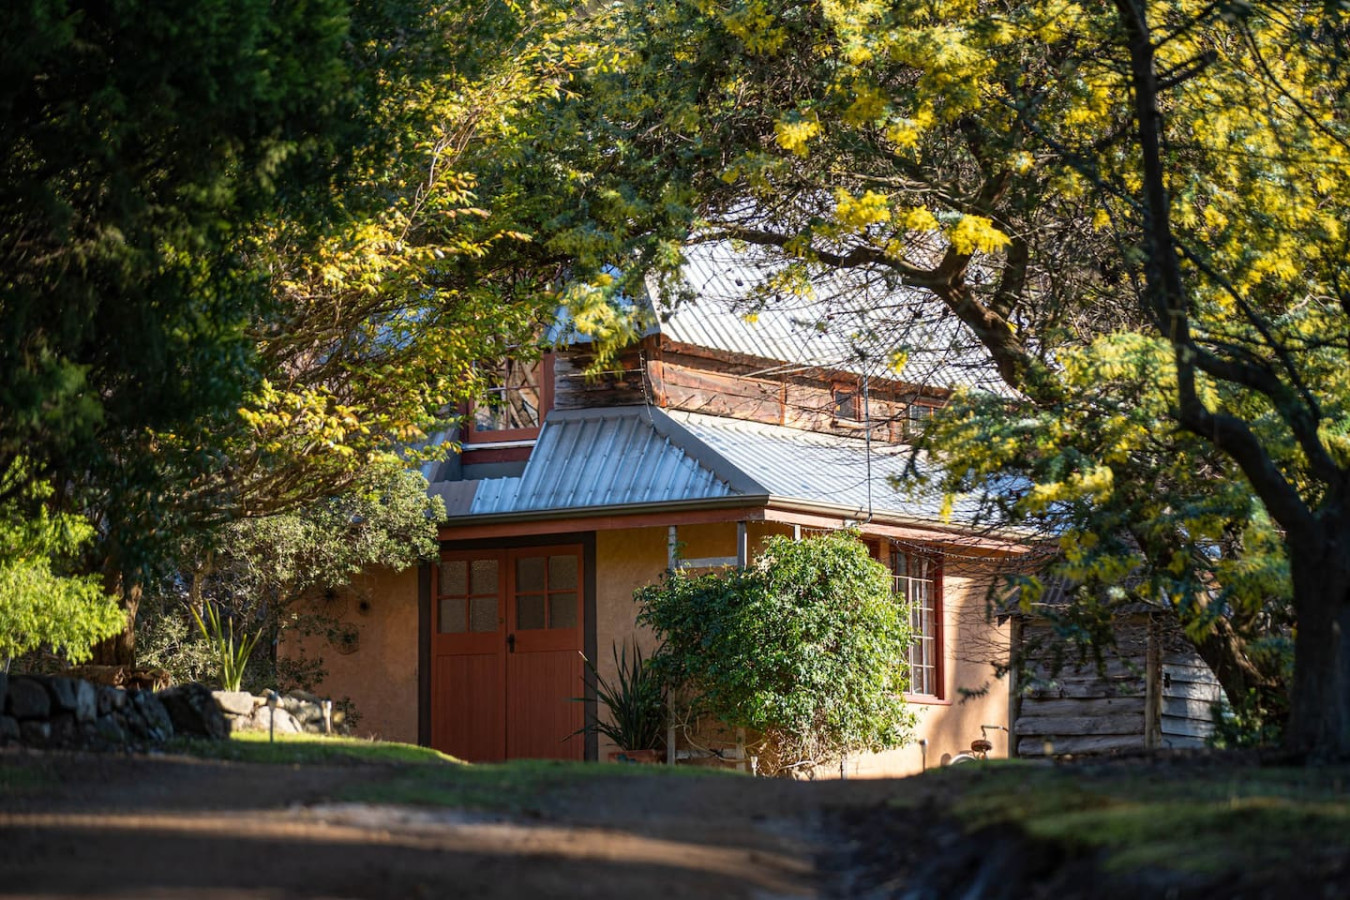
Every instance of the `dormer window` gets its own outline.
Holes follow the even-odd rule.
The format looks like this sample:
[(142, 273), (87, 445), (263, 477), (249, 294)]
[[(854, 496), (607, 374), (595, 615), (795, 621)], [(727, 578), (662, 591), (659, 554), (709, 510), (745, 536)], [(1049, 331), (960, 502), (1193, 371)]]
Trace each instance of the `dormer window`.
[(470, 411), (466, 442), (474, 443), (523, 441), (537, 438), (544, 417), (552, 405), (552, 354), (545, 354), (541, 360), (525, 361), (510, 359), (479, 366), (488, 385), (481, 400), (474, 403)]

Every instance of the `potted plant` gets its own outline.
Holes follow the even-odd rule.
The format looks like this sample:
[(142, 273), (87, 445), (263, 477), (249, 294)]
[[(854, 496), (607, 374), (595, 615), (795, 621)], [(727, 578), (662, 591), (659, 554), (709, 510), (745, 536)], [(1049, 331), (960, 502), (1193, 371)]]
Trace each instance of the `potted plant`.
[(586, 660), (595, 688), (595, 695), (604, 712), (595, 722), (584, 727), (580, 732), (602, 734), (619, 747), (608, 755), (611, 762), (654, 763), (661, 761), (666, 717), (664, 685), (654, 670), (647, 665), (640, 648), (634, 644), (634, 653), (630, 661), (626, 645), (622, 648), (616, 643), (612, 648), (616, 669), (615, 681), (606, 680), (591, 661)]

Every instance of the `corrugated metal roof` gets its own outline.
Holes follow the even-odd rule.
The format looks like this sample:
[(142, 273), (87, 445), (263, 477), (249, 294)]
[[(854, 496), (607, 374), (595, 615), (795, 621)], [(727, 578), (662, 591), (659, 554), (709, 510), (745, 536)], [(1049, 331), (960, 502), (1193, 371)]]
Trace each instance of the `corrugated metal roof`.
[(518, 478), (487, 479), (479, 482), (470, 510), (472, 515), (650, 504), (704, 500), (727, 497), (744, 491), (734, 489), (728, 479), (736, 474), (715, 472), (666, 435), (671, 427), (657, 428), (656, 416), (667, 422), (661, 412), (645, 407), (622, 407), (592, 410), (552, 411), (548, 416), (522, 476)]
[[(933, 463), (903, 447), (874, 442), (869, 453), (864, 440), (719, 417), (639, 406), (551, 412), (521, 477), (473, 481), (474, 489), (458, 496), (471, 501), (467, 509), (460, 503), (450, 516), (510, 514), (672, 504), (744, 498), (749, 502), (796, 501), (829, 508), (844, 516), (890, 515), (937, 522), (941, 519), (942, 497), (936, 492), (918, 487), (911, 464), (921, 473)], [(975, 510), (974, 502), (958, 500), (952, 511), (951, 522), (969, 521)]]
[[(914, 454), (909, 448), (873, 441), (869, 454), (865, 440), (695, 413), (669, 411), (668, 415), (698, 439), (744, 471), (774, 497), (823, 504), (864, 517), (870, 512), (939, 521), (944, 500), (939, 492), (920, 487), (909, 468), (912, 459), (916, 471), (922, 473), (934, 465), (924, 454)], [(968, 521), (974, 514), (975, 502), (958, 499), (952, 510), (952, 521)]]
[(1007, 391), (979, 342), (929, 293), (886, 283), (886, 274), (861, 270), (823, 270), (812, 282), (806, 297), (775, 288), (772, 278), (785, 267), (759, 250), (738, 250), (724, 243), (687, 246), (684, 277), (693, 295), (665, 314), (658, 330), (665, 336), (680, 343), (778, 361), (789, 367), (818, 367), (899, 380), (921, 386), (941, 388), (972, 387), (1003, 393)]
[[(979, 342), (928, 292), (887, 284), (887, 273), (857, 269), (820, 271), (805, 297), (773, 289), (772, 278), (785, 267), (760, 248), (737, 249), (727, 242), (687, 246), (683, 278), (690, 295), (671, 306), (658, 297), (654, 278), (647, 286), (651, 297), (642, 300), (659, 320), (644, 333), (659, 333), (675, 342), (765, 360), (767, 370), (816, 368), (851, 372), (940, 389), (972, 387), (1004, 395), (1010, 394)], [(589, 339), (576, 333), (565, 308), (547, 339), (560, 344), (586, 343)], [(898, 371), (891, 366), (902, 357)]]

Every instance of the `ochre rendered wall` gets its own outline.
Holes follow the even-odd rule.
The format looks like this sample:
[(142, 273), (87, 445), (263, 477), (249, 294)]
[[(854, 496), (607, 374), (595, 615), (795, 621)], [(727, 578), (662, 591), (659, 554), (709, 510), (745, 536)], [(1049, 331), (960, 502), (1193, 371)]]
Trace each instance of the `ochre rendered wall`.
[[(1008, 725), (1008, 681), (996, 676), (994, 663), (1008, 660), (1009, 626), (991, 624), (986, 618), (986, 597), (989, 580), (995, 569), (996, 561), (959, 560), (948, 557), (944, 563), (943, 594), (943, 699), (941, 703), (911, 700), (911, 707), (917, 715), (913, 742), (899, 749), (848, 760), (848, 775), (865, 777), (896, 776), (916, 773), (926, 767), (935, 767), (959, 753), (970, 749), (971, 742), (981, 737), (980, 725)], [(990, 728), (987, 738), (994, 744), (990, 757), (1008, 757), (1008, 732)], [(919, 743), (920, 739), (927, 742), (926, 751)]]
[(322, 607), (357, 636), (356, 650), (349, 652), (318, 635), (281, 648), (282, 653), (296, 648), (308, 657), (321, 656), (328, 676), (317, 687), (317, 693), (335, 700), (351, 699), (358, 715), (354, 733), (362, 736), (416, 744), (418, 739), (418, 569), (412, 568), (398, 572), (378, 570), (361, 574), (333, 600), (325, 602)]
[[(851, 778), (897, 776), (920, 772), (926, 762), (918, 740), (927, 740), (926, 763), (930, 768), (966, 749), (981, 735), (980, 724), (1007, 725), (1008, 693), (1006, 680), (995, 678), (993, 662), (1007, 660), (1008, 628), (988, 624), (985, 615), (985, 595), (996, 561), (948, 557), (944, 565), (943, 606), (944, 700), (940, 703), (910, 702), (917, 716), (913, 742), (902, 749), (848, 759), (846, 769)], [(599, 671), (606, 680), (616, 676), (611, 647), (637, 641), (647, 655), (654, 649), (652, 635), (634, 624), (638, 609), (631, 596), (638, 587), (658, 581), (667, 564), (667, 531), (664, 527), (597, 532), (597, 650)], [(735, 556), (736, 527), (734, 523), (682, 526), (677, 533), (683, 558)], [(772, 523), (749, 523), (748, 542), (752, 560), (769, 534), (791, 534), (791, 527)], [(991, 729), (988, 736), (995, 746), (992, 756), (1007, 757), (1007, 733)], [(614, 747), (602, 737), (598, 753), (602, 761)], [(823, 777), (838, 776), (838, 766), (819, 773)], [(964, 700), (960, 689), (980, 693)]]

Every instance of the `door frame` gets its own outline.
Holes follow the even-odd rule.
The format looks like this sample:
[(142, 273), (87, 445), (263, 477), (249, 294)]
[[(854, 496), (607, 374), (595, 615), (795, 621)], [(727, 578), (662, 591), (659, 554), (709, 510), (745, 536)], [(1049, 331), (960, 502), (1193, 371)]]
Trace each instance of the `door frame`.
[[(597, 660), (595, 532), (529, 535), (496, 539), (440, 541), (437, 558), (445, 551), (505, 550), (573, 544), (582, 547), (582, 584), (583, 646), (586, 659)], [(419, 587), (418, 744), (430, 747), (432, 728), (431, 682), (433, 626), (432, 569), (433, 562), (424, 562), (419, 568)], [(587, 680), (584, 691), (584, 720), (588, 728), (584, 745), (584, 759), (590, 761), (598, 760), (598, 736), (592, 729), (598, 718), (594, 685)]]

